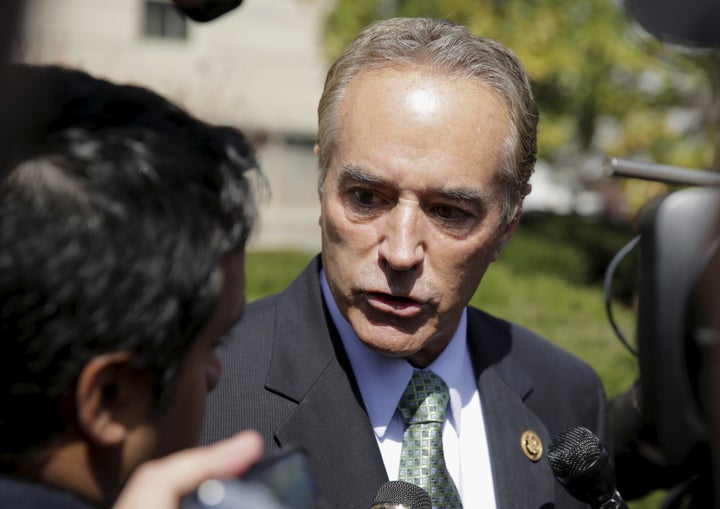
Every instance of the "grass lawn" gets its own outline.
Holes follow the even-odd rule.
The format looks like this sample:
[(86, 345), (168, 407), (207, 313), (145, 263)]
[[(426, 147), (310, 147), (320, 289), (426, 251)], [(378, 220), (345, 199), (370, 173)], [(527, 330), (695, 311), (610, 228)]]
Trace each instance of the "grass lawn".
[[(597, 254), (601, 248), (588, 242), (592, 225), (580, 225), (585, 251), (577, 247), (573, 234), (566, 224), (552, 226), (555, 232), (547, 230), (548, 226), (520, 228), (497, 263), (491, 266), (471, 303), (476, 306), (505, 319), (512, 320), (537, 332), (586, 361), (598, 372), (609, 398), (627, 389), (638, 374), (637, 362), (617, 338), (607, 317), (601, 283), (597, 281), (594, 265), (603, 264), (596, 260), (589, 262), (588, 252)], [(247, 275), (246, 290), (248, 301), (283, 289), (302, 269), (315, 253), (284, 251), (280, 252), (249, 252), (247, 258)], [(613, 312), (618, 326), (628, 340), (634, 339), (635, 316), (629, 303), (613, 302)], [(647, 498), (629, 503), (630, 509), (655, 509), (659, 504), (662, 493), (655, 493)], [(613, 249), (619, 248), (630, 234), (626, 233), (615, 239)], [(619, 286), (628, 287), (627, 274), (619, 272)]]

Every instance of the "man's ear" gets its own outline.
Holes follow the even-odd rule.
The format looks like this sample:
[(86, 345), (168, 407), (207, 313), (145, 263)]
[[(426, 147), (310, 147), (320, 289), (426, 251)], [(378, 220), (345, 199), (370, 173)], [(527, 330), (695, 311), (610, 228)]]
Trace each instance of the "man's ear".
[(316, 157), (319, 153), (320, 149), (319, 144), (315, 144), (313, 149), (313, 153), (315, 154)]
[(495, 246), (495, 252), (494, 250), (492, 261), (496, 261), (514, 233), (519, 222), (522, 212), (518, 211), (515, 216), (510, 222), (500, 226), (501, 230)]
[(147, 395), (137, 391), (137, 373), (130, 369), (129, 364), (131, 354), (127, 352), (112, 352), (95, 357), (84, 366), (79, 376), (75, 394), (78, 424), (83, 434), (91, 441), (101, 446), (113, 446), (121, 444), (136, 419), (138, 412), (146, 411), (141, 406), (147, 406)]

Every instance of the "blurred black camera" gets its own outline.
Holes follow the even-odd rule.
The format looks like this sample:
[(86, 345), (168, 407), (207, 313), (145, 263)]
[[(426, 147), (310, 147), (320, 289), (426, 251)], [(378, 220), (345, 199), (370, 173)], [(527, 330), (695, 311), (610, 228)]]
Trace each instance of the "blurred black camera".
[(707, 344), (720, 342), (719, 323), (715, 311), (720, 300), (715, 274), (720, 254), (720, 173), (612, 159), (608, 161), (607, 173), (611, 176), (625, 176), (691, 187), (670, 192), (647, 203), (638, 218), (639, 275), (637, 321), (637, 353), (639, 378), (629, 391), (611, 401), (611, 422), (618, 488), (626, 498), (637, 498), (655, 489), (669, 490), (664, 507), (708, 508), (713, 497), (709, 413), (702, 396), (700, 377), (703, 367), (703, 350)]
[(255, 465), (244, 475), (237, 479), (213, 479), (206, 481), (193, 493), (183, 499), (179, 509), (315, 509), (317, 502), (317, 486), (306, 455), (301, 448), (290, 448), (278, 454), (262, 460)]

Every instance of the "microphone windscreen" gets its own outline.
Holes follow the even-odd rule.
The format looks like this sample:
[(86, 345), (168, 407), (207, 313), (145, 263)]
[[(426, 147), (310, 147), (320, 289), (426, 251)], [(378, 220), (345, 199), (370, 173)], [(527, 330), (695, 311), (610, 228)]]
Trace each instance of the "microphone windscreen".
[(553, 440), (548, 449), (548, 459), (555, 476), (561, 478), (571, 478), (584, 473), (596, 465), (597, 461), (603, 453), (603, 447), (598, 437), (591, 431), (583, 427), (574, 427), (560, 434)]
[(403, 481), (389, 481), (381, 486), (375, 496), (371, 507), (376, 509), (385, 508), (424, 509), (432, 509), (432, 503), (430, 497), (426, 491), (417, 485)]
[(574, 427), (556, 437), (549, 446), (547, 457), (556, 480), (566, 489), (570, 495), (594, 508), (614, 507), (620, 509), (628, 509), (615, 487), (615, 476), (613, 467), (607, 450), (593, 432), (583, 427)]
[(176, 6), (188, 17), (197, 22), (207, 22), (219, 17), (239, 6), (243, 0), (173, 0)]

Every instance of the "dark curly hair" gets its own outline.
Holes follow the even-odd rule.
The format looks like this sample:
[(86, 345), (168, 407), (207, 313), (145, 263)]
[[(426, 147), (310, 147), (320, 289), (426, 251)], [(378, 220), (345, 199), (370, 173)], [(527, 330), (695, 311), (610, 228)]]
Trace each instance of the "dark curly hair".
[(167, 401), (178, 366), (215, 307), (222, 282), (219, 261), (224, 254), (244, 246), (256, 216), (255, 194), (264, 183), (249, 142), (237, 128), (212, 126), (198, 120), (156, 94), (141, 87), (115, 85), (81, 72), (54, 67), (19, 66), (15, 70), (34, 95), (33, 118), (26, 122), (32, 134), (14, 148), (0, 186), (0, 383), (3, 404), (0, 408), (0, 455), (5, 463), (47, 441), (67, 424), (62, 411), (84, 365), (96, 355), (119, 350), (132, 352), (133, 367), (153, 374), (157, 381), (158, 409)]

